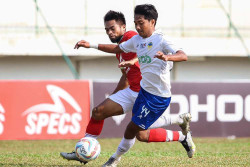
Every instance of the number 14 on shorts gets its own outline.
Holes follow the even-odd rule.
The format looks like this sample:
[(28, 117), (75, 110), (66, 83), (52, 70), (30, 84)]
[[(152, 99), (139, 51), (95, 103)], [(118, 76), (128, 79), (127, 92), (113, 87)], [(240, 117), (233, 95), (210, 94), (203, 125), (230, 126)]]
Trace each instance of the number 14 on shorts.
[(146, 105), (143, 105), (141, 113), (138, 117), (141, 119), (142, 117), (146, 117), (150, 112), (150, 110), (149, 110), (144, 106)]

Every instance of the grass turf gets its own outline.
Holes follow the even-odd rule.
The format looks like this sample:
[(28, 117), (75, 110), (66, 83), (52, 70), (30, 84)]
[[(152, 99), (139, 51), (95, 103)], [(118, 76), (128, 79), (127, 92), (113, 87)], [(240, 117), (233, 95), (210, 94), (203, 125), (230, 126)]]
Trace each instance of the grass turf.
[[(233, 140), (229, 140), (224, 138), (194, 138), (194, 141), (197, 147), (197, 151), (195, 155), (192, 159), (188, 159), (186, 152), (180, 143), (176, 142), (168, 143), (142, 143), (137, 140), (134, 146), (128, 153), (123, 156), (121, 161), (118, 166), (121, 167), (153, 167), (182, 166), (189, 167), (187, 166), (197, 167), (206, 166), (204, 167), (219, 166), (250, 166), (250, 138), (237, 138)], [(0, 141), (0, 166), (17, 166), (24, 167), (43, 166), (47, 167), (54, 166), (68, 167), (79, 166), (85, 166), (77, 162), (64, 160), (59, 155), (60, 152), (70, 152), (72, 151), (77, 140), (34, 140), (30, 141)], [(88, 163), (85, 167), (95, 167), (100, 166), (108, 160), (110, 156), (114, 153), (121, 139), (99, 139), (102, 149), (100, 156), (94, 161)]]

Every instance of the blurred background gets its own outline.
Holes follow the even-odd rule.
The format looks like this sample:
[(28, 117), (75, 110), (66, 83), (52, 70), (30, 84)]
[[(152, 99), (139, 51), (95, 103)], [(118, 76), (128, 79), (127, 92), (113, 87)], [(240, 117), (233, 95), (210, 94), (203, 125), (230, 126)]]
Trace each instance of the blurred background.
[[(170, 109), (172, 114), (177, 114), (183, 112), (191, 112), (194, 118), (192, 127), (195, 136), (250, 136), (248, 129), (250, 120), (250, 1), (246, 0), (146, 0), (46, 0), (0, 0), (0, 118), (0, 139), (18, 139), (77, 138), (81, 137), (88, 121), (91, 108), (104, 100), (114, 89), (121, 75), (115, 55), (104, 53), (94, 49), (84, 49), (74, 50), (74, 45), (82, 39), (99, 43), (110, 43), (109, 37), (105, 33), (103, 17), (110, 10), (121, 11), (125, 16), (128, 30), (134, 30), (133, 13), (134, 7), (139, 4), (148, 3), (155, 5), (159, 15), (156, 28), (161, 30), (178, 45), (183, 48), (189, 57), (188, 62), (175, 63), (171, 75), (173, 86), (173, 104)], [(77, 121), (84, 121), (76, 131), (60, 131), (58, 120), (65, 123), (66, 117), (57, 116), (53, 118), (52, 113), (63, 113), (67, 110), (70, 114), (82, 112), (82, 119)], [(103, 134), (107, 137), (121, 137), (123, 130), (115, 136), (110, 127), (116, 128), (121, 125), (121, 121), (126, 120), (121, 126), (125, 127), (130, 118), (122, 116), (113, 118), (105, 125)], [(50, 110), (50, 114), (46, 109), (32, 110), (31, 107), (40, 104), (56, 104), (55, 96), (63, 100), (63, 109), (59, 107), (58, 110)], [(22, 120), (21, 126), (17, 125), (22, 133), (20, 136), (11, 135), (13, 131), (4, 129), (11, 126), (15, 129), (13, 123), (17, 120)], [(69, 105), (69, 100), (63, 96), (69, 93), (79, 106), (73, 104)], [(205, 132), (210, 125), (212, 132)], [(47, 112), (48, 116), (38, 114)], [(14, 117), (7, 114), (17, 115), (21, 117)], [(29, 117), (33, 111), (37, 114)], [(65, 133), (71, 134), (65, 138)], [(55, 136), (60, 132), (61, 136)], [(62, 93), (53, 94), (58, 91)]]
[[(24, 1), (12, 0), (0, 1), (0, 72), (1, 70), (0, 79), (75, 79), (73, 78), (100, 80), (113, 80), (118, 81), (120, 75), (120, 71), (117, 67), (117, 61), (112, 54), (108, 54), (100, 52), (94, 49), (86, 49), (74, 50), (73, 48), (76, 42), (82, 39), (102, 43), (110, 43), (104, 29), (103, 16), (110, 10), (121, 11), (125, 15), (127, 23), (127, 30), (135, 30), (133, 20), (133, 10), (135, 5), (145, 3), (151, 3), (156, 6), (159, 16), (157, 27), (179, 44), (189, 56), (189, 61), (185, 63), (176, 63), (172, 73), (172, 81), (204, 81), (239, 80), (250, 79), (250, 63), (249, 59), (250, 37), (250, 9), (249, 11), (250, 2), (246, 0), (161, 0), (154, 1), (136, 0), (123, 1), (125, 0), (107, 0), (103, 1), (97, 0), (26, 0)], [(68, 56), (72, 62), (72, 66), (66, 63), (63, 58), (63, 55)], [(72, 67), (77, 70), (70, 71)]]

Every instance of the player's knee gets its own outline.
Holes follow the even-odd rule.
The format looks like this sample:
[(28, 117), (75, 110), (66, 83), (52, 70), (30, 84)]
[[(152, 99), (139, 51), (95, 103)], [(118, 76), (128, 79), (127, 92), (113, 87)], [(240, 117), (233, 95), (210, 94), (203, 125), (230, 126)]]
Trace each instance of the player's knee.
[(105, 119), (105, 116), (99, 107), (95, 107), (92, 111), (92, 118), (94, 118), (96, 120), (101, 120)]
[(148, 142), (148, 136), (146, 132), (145, 134), (144, 130), (142, 133), (142, 131), (138, 133), (137, 134), (136, 136), (137, 140), (138, 140), (142, 142)]

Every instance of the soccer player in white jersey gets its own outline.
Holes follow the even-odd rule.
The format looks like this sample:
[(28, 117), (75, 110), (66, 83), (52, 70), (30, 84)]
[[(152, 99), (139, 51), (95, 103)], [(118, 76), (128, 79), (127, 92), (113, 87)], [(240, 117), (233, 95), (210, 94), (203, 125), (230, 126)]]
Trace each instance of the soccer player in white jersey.
[[(157, 11), (153, 5), (147, 4), (136, 6), (134, 12), (134, 19), (135, 27), (139, 35), (135, 35), (130, 39), (118, 45), (106, 44), (92, 44), (92, 47), (106, 52), (113, 53), (132, 52), (136, 52), (141, 69), (142, 79), (140, 83), (141, 87), (140, 91), (133, 108), (133, 116), (125, 131), (124, 137), (119, 145), (117, 150), (103, 166), (116, 166), (120, 160), (122, 155), (126, 153), (133, 145), (135, 141), (135, 136), (141, 131), (159, 126), (159, 119), (169, 106), (171, 99), (170, 82), (169, 61), (177, 62), (180, 61), (186, 61), (188, 56), (179, 48), (175, 47), (173, 43), (165, 39), (162, 33), (155, 30), (155, 27), (158, 16)], [(187, 126), (181, 129), (185, 137), (182, 142), (181, 142), (191, 159), (195, 151), (195, 146), (188, 128), (190, 128)], [(84, 40), (78, 45), (81, 46), (86, 47)], [(124, 63), (125, 65), (129, 65), (129, 63)]]

